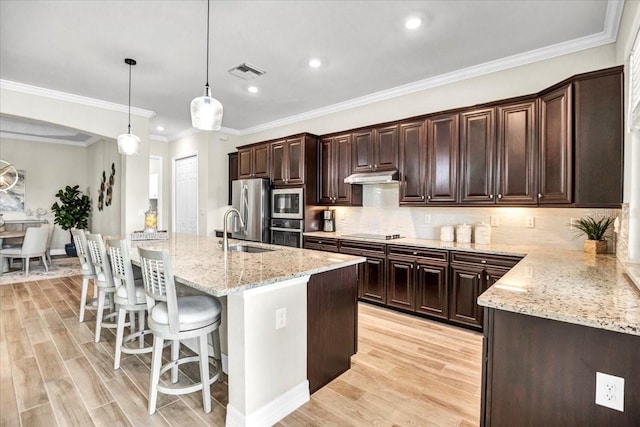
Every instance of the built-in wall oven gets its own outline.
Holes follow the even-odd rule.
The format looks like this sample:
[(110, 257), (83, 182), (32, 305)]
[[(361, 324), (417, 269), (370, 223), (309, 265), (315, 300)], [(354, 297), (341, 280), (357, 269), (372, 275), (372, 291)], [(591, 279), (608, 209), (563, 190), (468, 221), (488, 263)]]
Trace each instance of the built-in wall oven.
[(271, 243), (277, 245), (287, 246), (291, 247), (302, 248), (303, 240), (304, 223), (302, 219), (284, 219), (276, 218), (271, 220)]

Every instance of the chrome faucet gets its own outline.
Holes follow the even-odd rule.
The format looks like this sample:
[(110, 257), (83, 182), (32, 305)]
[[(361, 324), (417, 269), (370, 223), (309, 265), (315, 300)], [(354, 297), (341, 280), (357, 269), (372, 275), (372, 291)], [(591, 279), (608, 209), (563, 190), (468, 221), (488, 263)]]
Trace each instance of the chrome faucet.
[(225, 255), (228, 251), (228, 240), (227, 231), (228, 219), (229, 215), (234, 214), (236, 215), (240, 222), (240, 227), (244, 229), (245, 225), (240, 213), (236, 208), (230, 208), (225, 212), (223, 222), (224, 222), (223, 239), (222, 244)]

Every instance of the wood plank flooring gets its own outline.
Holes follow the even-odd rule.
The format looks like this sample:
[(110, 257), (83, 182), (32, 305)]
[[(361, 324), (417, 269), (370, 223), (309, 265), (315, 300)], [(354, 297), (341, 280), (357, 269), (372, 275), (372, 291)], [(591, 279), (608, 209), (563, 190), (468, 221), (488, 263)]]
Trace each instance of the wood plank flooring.
[[(101, 343), (93, 343), (95, 320), (92, 312), (86, 312), (84, 324), (77, 322), (81, 279), (75, 276), (0, 286), (0, 426), (157, 426), (224, 426), (228, 394), (226, 378), (212, 386), (212, 413), (203, 413), (200, 393), (178, 396), (159, 395), (157, 412), (152, 417), (146, 413), (150, 355), (123, 355), (120, 371), (113, 371), (113, 351), (115, 336), (112, 329), (103, 329)], [(278, 426), (441, 426), (473, 426), (479, 424), (481, 334), (361, 304), (359, 318), (359, 352), (352, 359), (352, 368), (312, 396), (310, 401), (281, 421)], [(187, 383), (199, 380), (198, 366), (183, 366), (179, 381)]]

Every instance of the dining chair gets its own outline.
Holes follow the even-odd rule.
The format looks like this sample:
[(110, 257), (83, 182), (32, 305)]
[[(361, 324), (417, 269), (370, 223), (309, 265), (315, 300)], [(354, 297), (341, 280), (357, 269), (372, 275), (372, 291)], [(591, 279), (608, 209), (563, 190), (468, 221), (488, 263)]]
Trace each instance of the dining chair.
[[(84, 320), (85, 309), (92, 310), (97, 310), (96, 300), (97, 302), (96, 274), (95, 269), (89, 255), (88, 245), (86, 236), (87, 234), (85, 230), (71, 229), (71, 232), (77, 256), (81, 265), (82, 275), (82, 283), (79, 314), (79, 322), (83, 322)], [(93, 294), (94, 298), (87, 301), (89, 281), (93, 281)]]
[(3, 249), (0, 250), (0, 266), (4, 262), (3, 258), (21, 258), (25, 275), (28, 276), (29, 272), (29, 263), (31, 258), (41, 258), (41, 259), (46, 271), (48, 271), (48, 266), (46, 260), (46, 247), (48, 235), (48, 229), (44, 227), (31, 227), (26, 230), (22, 245), (19, 247), (15, 247)]
[[(174, 395), (186, 394), (201, 390), (204, 412), (208, 414), (211, 410), (210, 385), (220, 378), (221, 362), (219, 326), (221, 319), (221, 303), (217, 298), (208, 295), (196, 296), (177, 296), (171, 260), (168, 251), (152, 250), (138, 247), (143, 278), (147, 298), (149, 315), (148, 324), (154, 336), (148, 406), (149, 415), (155, 412), (158, 392)], [(200, 382), (185, 386), (178, 386), (178, 365), (192, 362), (199, 362), (200, 372)], [(180, 340), (199, 338), (198, 352), (200, 356), (194, 356), (179, 358)], [(211, 333), (216, 363), (215, 372), (209, 377), (209, 356), (207, 336)], [(162, 366), (162, 353), (164, 340), (172, 340), (171, 360)], [(171, 369), (171, 385), (160, 384), (160, 376)]]
[(48, 262), (49, 262), (49, 265), (54, 265), (52, 264), (51, 251), (51, 245), (54, 229), (55, 228), (53, 224), (42, 224), (44, 225), (40, 226), (48, 229), (48, 234), (45, 254)]
[[(141, 278), (136, 281), (129, 255), (128, 244), (126, 240), (107, 239), (106, 243), (110, 260), (113, 278), (116, 285), (116, 292), (114, 298), (118, 310), (117, 321), (114, 366), (115, 370), (120, 369), (121, 353), (131, 354), (150, 353), (154, 347), (144, 345), (144, 336), (151, 334), (150, 330), (145, 330), (145, 317), (147, 313), (147, 305), (144, 285)], [(130, 334), (125, 337), (124, 332), (125, 326), (129, 326)], [(138, 348), (128, 345), (138, 340)], [(135, 331), (136, 319), (136, 313), (138, 318), (138, 331)], [(127, 313), (130, 321), (126, 322)]]
[[(114, 296), (116, 289), (115, 283), (112, 275), (112, 271), (103, 238), (100, 234), (90, 234), (86, 236), (91, 261), (95, 269), (96, 277), (95, 282), (98, 293), (97, 298), (96, 324), (95, 331), (95, 343), (99, 342), (102, 328), (116, 328), (117, 324), (115, 320), (117, 313), (114, 306)], [(109, 302), (110, 313), (105, 316), (104, 312), (107, 299)]]

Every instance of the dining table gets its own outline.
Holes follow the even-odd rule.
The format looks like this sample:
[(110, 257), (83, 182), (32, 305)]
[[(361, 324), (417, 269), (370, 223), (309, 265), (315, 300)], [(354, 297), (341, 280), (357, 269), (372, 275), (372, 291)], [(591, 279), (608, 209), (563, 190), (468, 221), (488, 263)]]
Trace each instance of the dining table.
[[(0, 232), (0, 248), (1, 250), (4, 240), (4, 239), (15, 238), (24, 238), (25, 234), (25, 230), (9, 230)], [(1, 274), (9, 271), (9, 258), (0, 257), (1, 261), (0, 270), (0, 276)]]

